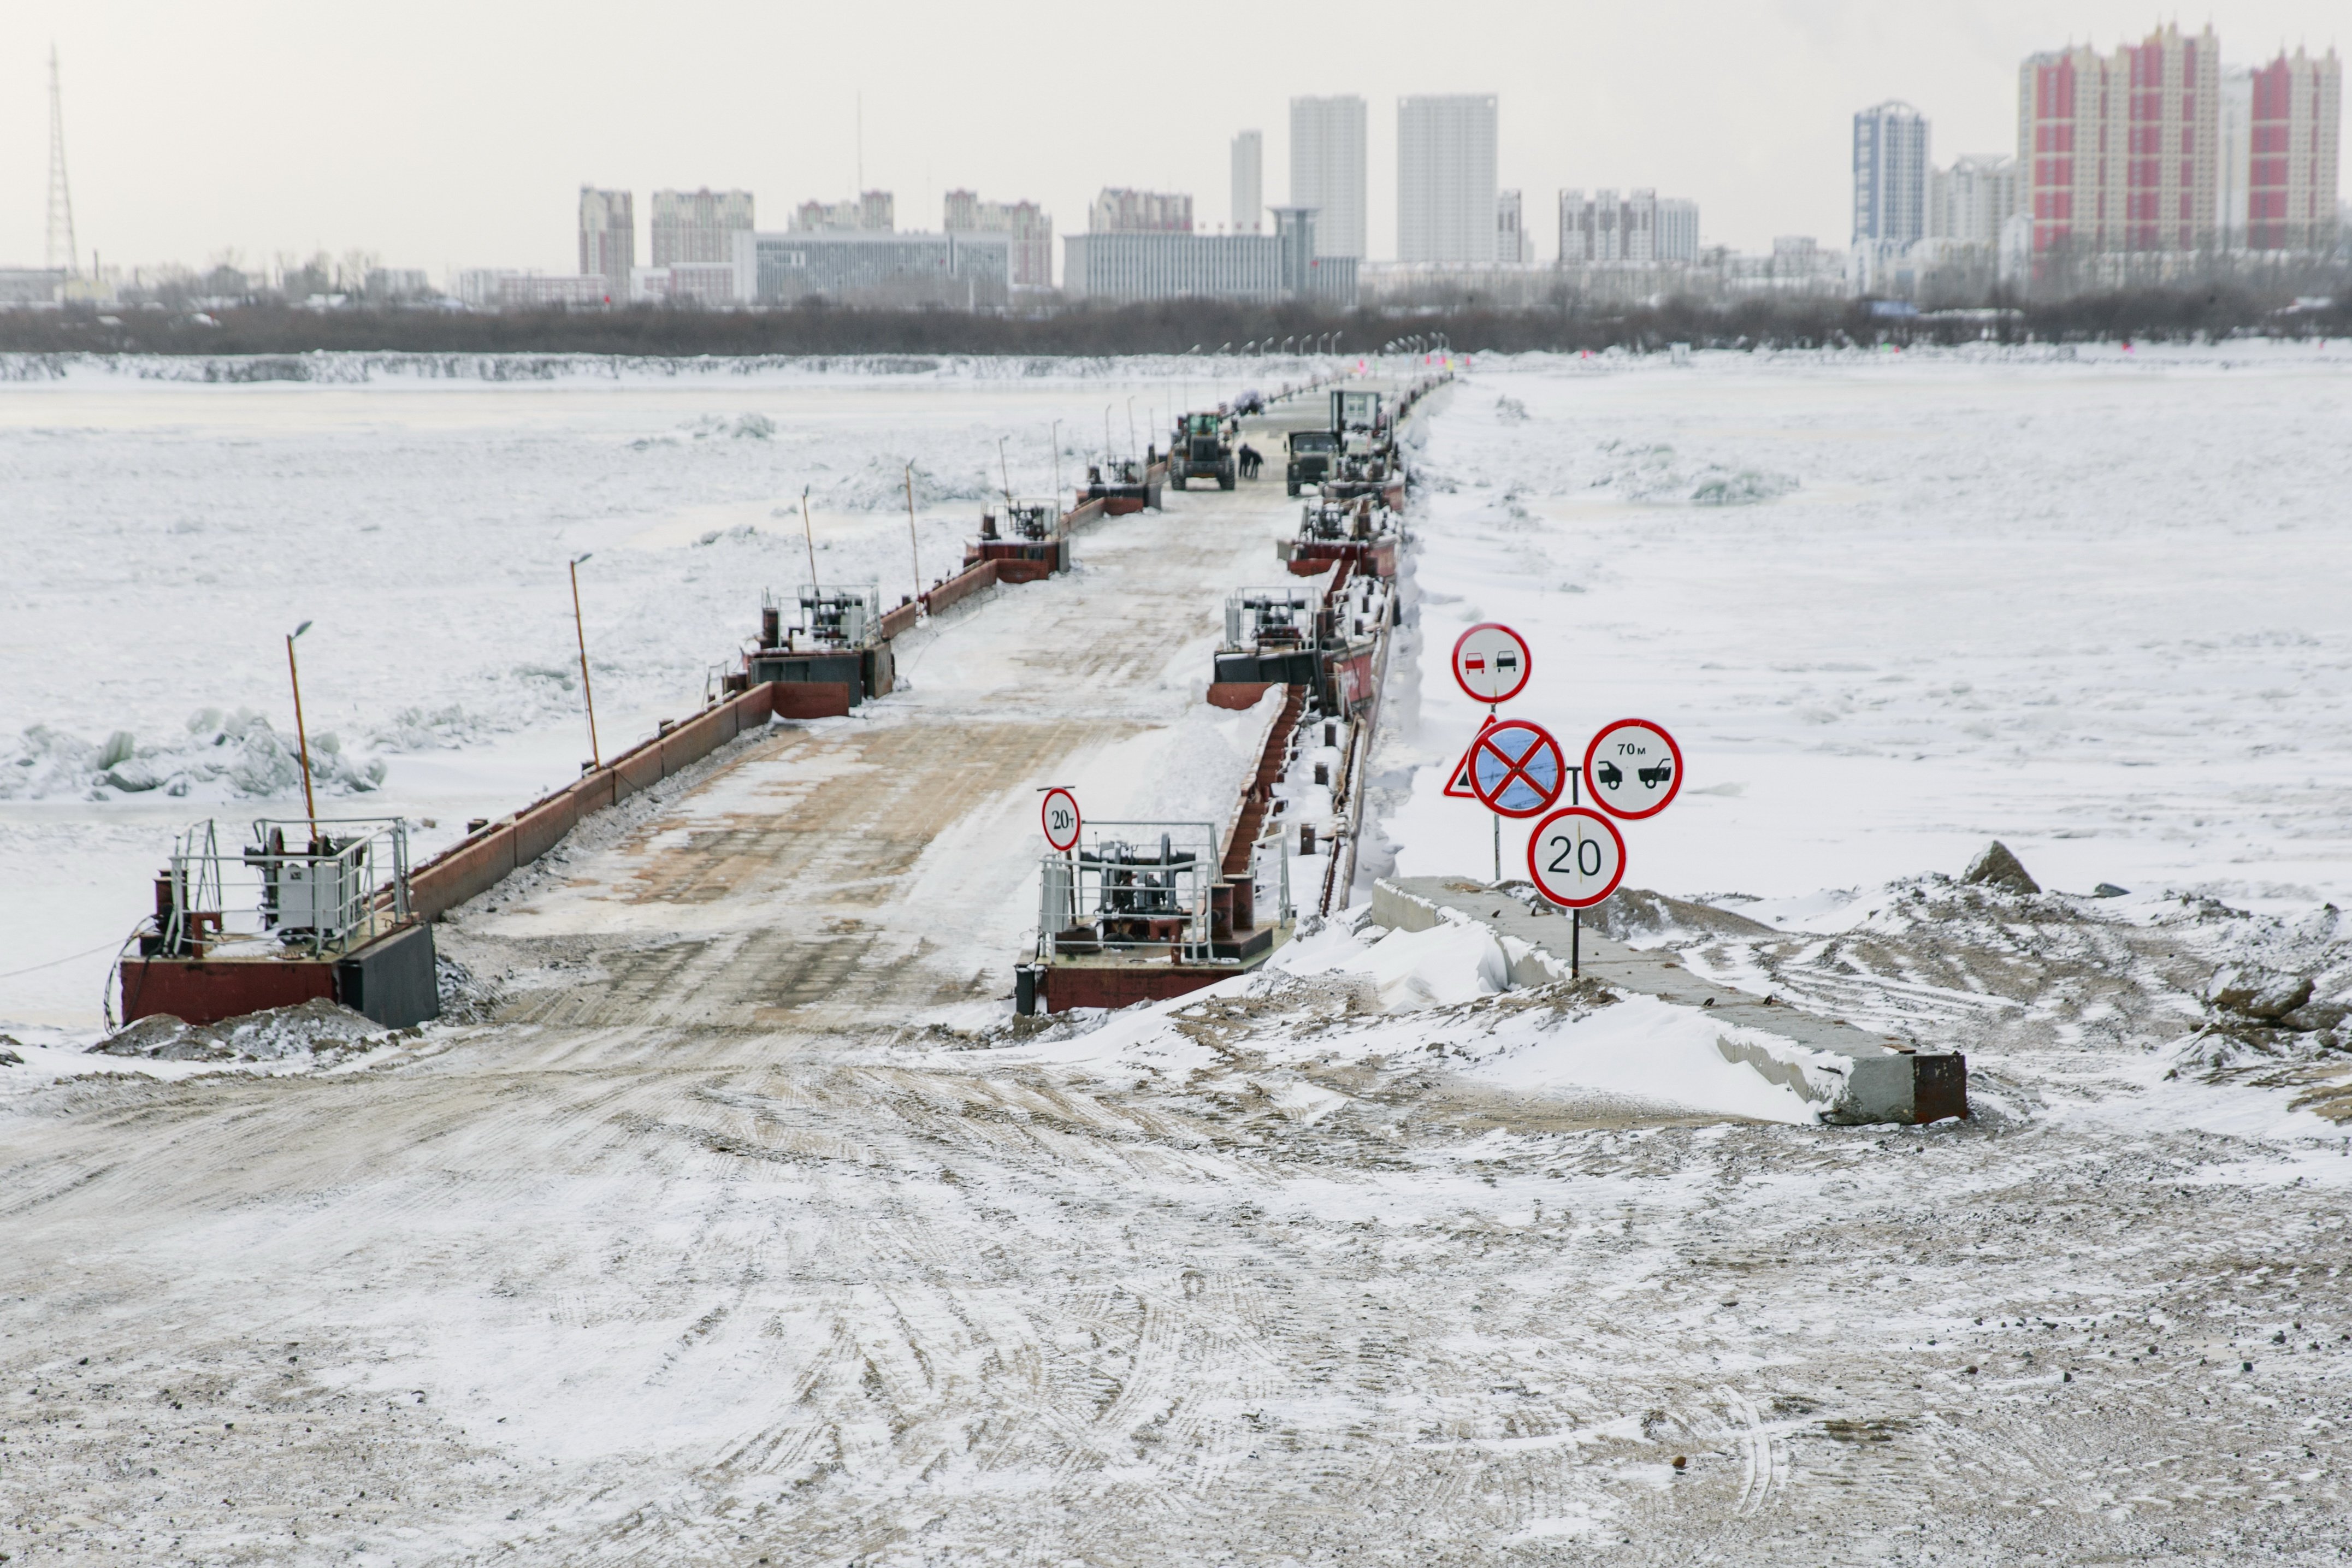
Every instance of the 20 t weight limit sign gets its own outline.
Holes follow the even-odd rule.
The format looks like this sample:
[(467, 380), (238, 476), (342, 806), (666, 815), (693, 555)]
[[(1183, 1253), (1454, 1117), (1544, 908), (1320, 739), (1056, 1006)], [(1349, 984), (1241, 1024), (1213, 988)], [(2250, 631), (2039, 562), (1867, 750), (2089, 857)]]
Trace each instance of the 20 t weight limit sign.
[(1538, 824), (1528, 844), (1530, 878), (1547, 899), (1559, 906), (1578, 910), (1600, 904), (1616, 890), (1625, 873), (1625, 845), (1614, 824), (1601, 812), (1579, 806), (1553, 812)]

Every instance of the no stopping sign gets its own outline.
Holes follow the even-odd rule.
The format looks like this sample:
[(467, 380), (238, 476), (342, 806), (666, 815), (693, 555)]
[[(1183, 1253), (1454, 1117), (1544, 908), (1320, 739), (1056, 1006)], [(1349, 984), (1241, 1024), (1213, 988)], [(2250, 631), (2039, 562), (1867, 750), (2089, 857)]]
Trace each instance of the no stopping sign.
[(1534, 817), (1554, 804), (1565, 787), (1566, 759), (1555, 739), (1542, 727), (1515, 719), (1488, 727), (1475, 738), (1467, 758), (1471, 789), (1479, 800), (1499, 815), (1515, 818)]
[(1605, 815), (1587, 808), (1574, 807), (1554, 812), (1538, 824), (1528, 844), (1530, 878), (1548, 900), (1560, 906), (1575, 909), (1589, 908), (1605, 900), (1617, 889), (1625, 871), (1625, 846), (1617, 828)]

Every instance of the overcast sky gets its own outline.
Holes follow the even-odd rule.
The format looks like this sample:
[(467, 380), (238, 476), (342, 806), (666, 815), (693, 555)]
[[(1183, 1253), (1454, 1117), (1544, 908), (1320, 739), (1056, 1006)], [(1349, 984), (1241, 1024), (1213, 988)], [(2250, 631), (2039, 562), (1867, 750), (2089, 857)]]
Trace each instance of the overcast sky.
[[(1370, 103), (1370, 247), (1393, 255), (1395, 100), (1400, 94), (1483, 91), (1500, 95), (1501, 184), (1523, 189), (1539, 257), (1551, 256), (1558, 188), (1646, 185), (1698, 200), (1706, 241), (1761, 249), (1779, 233), (1847, 239), (1850, 114), (1882, 99), (1906, 99), (1932, 119), (1934, 156), (2013, 151), (2017, 62), (2030, 49), (2141, 37), (2167, 14), (2126, 0), (1508, 0), (1192, 5), (1095, 0), (904, 0), (825, 5), (787, 0), (404, 1), (379, 5), (137, 0), (9, 0), (0, 6), (0, 266), (40, 262), (46, 206), (47, 47), (59, 48), (78, 238), (110, 262), (204, 261), (232, 246), (250, 267), (279, 252), (373, 250), (389, 265), (575, 267), (575, 196), (583, 181), (635, 190), (643, 264), (647, 192), (658, 186), (750, 188), (767, 228), (804, 198), (846, 196), (858, 181), (857, 99), (863, 94), (865, 183), (896, 192), (900, 228), (937, 228), (945, 189), (1040, 201), (1064, 233), (1083, 229), (1087, 202), (1105, 183), (1191, 192), (1202, 227), (1227, 219), (1229, 139), (1243, 127), (1265, 131), (1267, 202), (1286, 196), (1288, 98), (1352, 91)], [(2348, 44), (2345, 0), (2231, 0), (2210, 14), (2231, 63), (2267, 58), (2281, 46)]]

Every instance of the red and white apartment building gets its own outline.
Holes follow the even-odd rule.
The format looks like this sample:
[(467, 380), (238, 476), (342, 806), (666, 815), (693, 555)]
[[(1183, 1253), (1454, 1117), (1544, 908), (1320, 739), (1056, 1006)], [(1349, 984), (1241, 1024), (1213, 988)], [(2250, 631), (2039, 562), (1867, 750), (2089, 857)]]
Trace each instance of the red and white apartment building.
[(2315, 60), (2299, 49), (2250, 73), (2251, 113), (2242, 170), (2228, 171), (2247, 194), (2245, 238), (2223, 229), (2223, 73), (2218, 39), (2210, 26), (2188, 36), (2172, 24), (2105, 56), (2085, 45), (2029, 57), (2021, 67), (2018, 134), (2021, 209), (2030, 219), (2035, 268), (2055, 255), (2189, 254), (2241, 245), (2255, 250), (2318, 248), (2333, 242), (2336, 220), (2336, 164), (2340, 121), (2340, 70), (2334, 52)]

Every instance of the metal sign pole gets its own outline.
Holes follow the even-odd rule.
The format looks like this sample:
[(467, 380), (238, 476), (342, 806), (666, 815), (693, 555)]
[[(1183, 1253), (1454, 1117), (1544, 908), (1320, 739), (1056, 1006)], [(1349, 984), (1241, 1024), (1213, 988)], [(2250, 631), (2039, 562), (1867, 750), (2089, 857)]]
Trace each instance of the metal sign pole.
[(915, 599), (919, 605), (924, 591), (919, 567), (919, 547), (911, 483), (912, 464), (910, 460), (906, 465), (905, 480), (910, 535), (910, 555), (912, 559)]
[(800, 506), (803, 515), (804, 537), (808, 557), (811, 585), (813, 589), (818, 586), (818, 580), (814, 549), (813, 530), (808, 502), (808, 486), (804, 486)]
[[(1493, 818), (1493, 883), (1499, 884), (1501, 880), (1500, 873), (1499, 834), (1500, 814), (1489, 811)], [(1489, 722), (1494, 722), (1496, 712), (1496, 705), (1489, 703)]]
[[(1571, 909), (1571, 981), (1580, 977), (1580, 908)], [(1580, 767), (1572, 767), (1569, 769), (1572, 807), (1580, 805)]]

